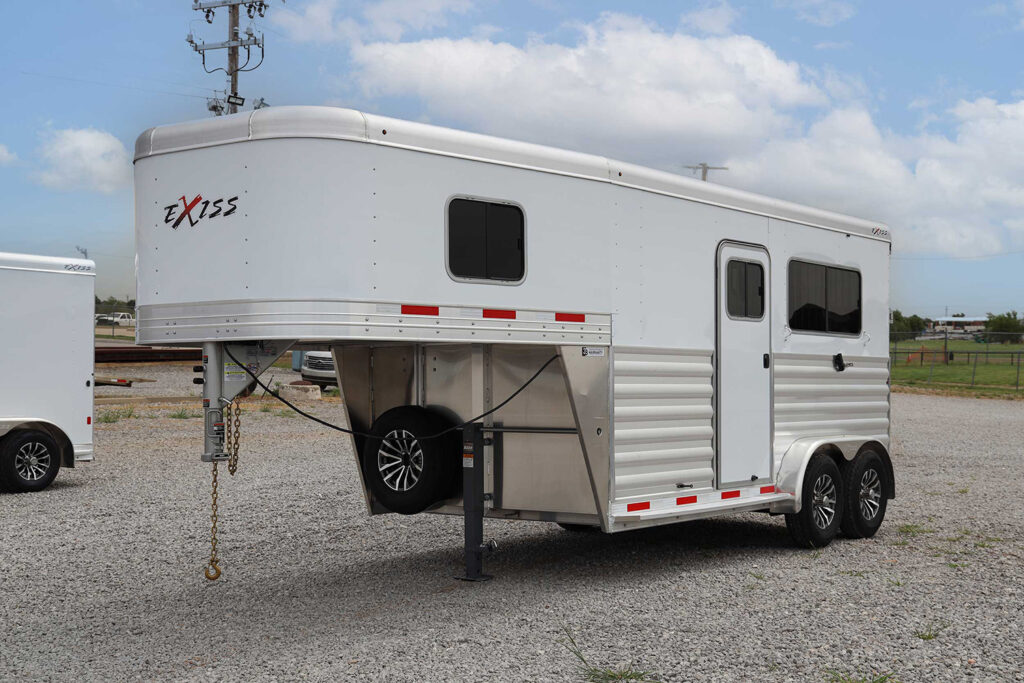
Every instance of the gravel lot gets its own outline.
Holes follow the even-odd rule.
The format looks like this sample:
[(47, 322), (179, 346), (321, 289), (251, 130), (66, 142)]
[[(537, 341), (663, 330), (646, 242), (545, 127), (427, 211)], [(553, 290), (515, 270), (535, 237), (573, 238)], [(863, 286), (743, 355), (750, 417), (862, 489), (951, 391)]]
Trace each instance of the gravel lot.
[[(501, 548), (485, 565), (498, 578), (483, 585), (453, 581), (461, 560), (461, 519), (436, 516), (365, 518), (353, 460), (337, 434), (285, 413), (245, 409), (241, 469), (233, 480), (222, 469), (221, 548), (225, 578), (213, 584), (201, 576), (208, 545), (209, 468), (199, 463), (200, 419), (171, 419), (172, 407), (136, 406), (136, 416), (97, 426), (97, 462), (61, 473), (49, 491), (34, 495), (0, 495), (0, 679), (116, 679), (430, 681), (580, 681), (573, 657), (560, 642), (565, 625), (594, 664), (638, 666), (666, 681), (822, 681), (831, 669), (857, 676), (892, 670), (901, 681), (1023, 680), (1024, 538), (1022, 531), (1024, 403), (894, 395), (898, 499), (873, 540), (839, 541), (819, 552), (792, 549), (781, 518), (746, 515), (617, 535), (571, 534), (549, 524), (487, 521), (485, 531)], [(340, 419), (340, 404), (323, 402), (314, 408), (323, 418)]]

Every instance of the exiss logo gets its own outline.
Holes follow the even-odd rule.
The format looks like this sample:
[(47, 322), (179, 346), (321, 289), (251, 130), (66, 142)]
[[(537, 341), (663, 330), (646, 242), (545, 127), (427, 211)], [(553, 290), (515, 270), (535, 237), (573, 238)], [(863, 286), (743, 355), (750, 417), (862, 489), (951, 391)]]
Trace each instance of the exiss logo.
[(228, 217), (237, 211), (237, 201), (239, 197), (235, 196), (227, 199), (221, 198), (212, 201), (204, 199), (201, 195), (197, 195), (190, 201), (183, 195), (177, 203), (164, 207), (165, 213), (164, 224), (171, 224), (172, 229), (177, 229), (187, 217), (190, 227), (194, 227), (204, 218)]

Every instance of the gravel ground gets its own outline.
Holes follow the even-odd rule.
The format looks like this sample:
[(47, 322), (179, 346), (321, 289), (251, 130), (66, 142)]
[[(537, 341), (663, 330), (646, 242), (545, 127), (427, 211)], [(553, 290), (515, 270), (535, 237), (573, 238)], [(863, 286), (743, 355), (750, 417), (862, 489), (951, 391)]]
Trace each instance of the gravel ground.
[[(485, 535), (499, 541), (500, 551), (485, 563), (495, 581), (469, 585), (450, 578), (461, 567), (461, 518), (433, 516), (365, 518), (353, 460), (337, 434), (279, 411), (263, 413), (251, 404), (243, 417), (243, 450), (238, 476), (222, 473), (220, 547), (226, 576), (214, 584), (201, 577), (208, 544), (209, 469), (199, 463), (200, 419), (171, 419), (171, 408), (137, 408), (135, 417), (97, 426), (97, 462), (62, 472), (50, 490), (37, 495), (0, 495), (0, 679), (114, 679), (430, 681), (580, 681), (574, 659), (560, 641), (567, 626), (593, 664), (646, 668), (665, 681), (822, 681), (833, 670), (857, 676), (891, 671), (905, 681), (1023, 680), (1024, 589), (1023, 478), (1020, 446), (1024, 432), (1024, 403), (894, 395), (898, 495), (874, 540), (840, 541), (816, 552), (792, 549), (781, 518), (746, 515), (615, 535), (569, 533), (549, 524), (487, 521)], [(340, 419), (340, 404), (321, 402), (313, 409), (327, 419)]]
[[(155, 363), (125, 364), (103, 363), (95, 365), (96, 376), (149, 379), (153, 382), (135, 382), (131, 388), (108, 386), (99, 386), (95, 388), (95, 397), (169, 397), (202, 396), (202, 386), (194, 384), (192, 380), (199, 375), (190, 370), (197, 363), (191, 362)], [(289, 368), (279, 368), (275, 367), (267, 371), (260, 379), (272, 387), (279, 382), (284, 384), (301, 379), (301, 373), (293, 371)]]

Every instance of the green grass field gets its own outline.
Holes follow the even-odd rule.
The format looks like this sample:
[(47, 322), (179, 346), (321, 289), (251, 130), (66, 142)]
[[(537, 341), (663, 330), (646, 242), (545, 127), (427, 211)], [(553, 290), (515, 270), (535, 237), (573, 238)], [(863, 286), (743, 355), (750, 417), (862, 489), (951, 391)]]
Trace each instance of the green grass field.
[[(1017, 393), (1018, 379), (1017, 362), (1023, 357), (1014, 354), (1024, 354), (1024, 343), (988, 343), (962, 339), (932, 339), (928, 340), (900, 340), (889, 344), (893, 353), (891, 377), (894, 385), (923, 389), (950, 390), (971, 393), (983, 392), (1012, 395)], [(944, 348), (952, 356), (947, 363), (943, 353)]]
[[(911, 386), (946, 385), (971, 385), (973, 376), (975, 385), (979, 386), (1015, 388), (1017, 380), (1017, 366), (1006, 362), (985, 364), (980, 358), (975, 372), (973, 365), (955, 363), (947, 365), (937, 362), (934, 366), (913, 364), (908, 365), (900, 362), (893, 364), (891, 374), (893, 383)], [(1024, 382), (1024, 374), (1020, 379)]]

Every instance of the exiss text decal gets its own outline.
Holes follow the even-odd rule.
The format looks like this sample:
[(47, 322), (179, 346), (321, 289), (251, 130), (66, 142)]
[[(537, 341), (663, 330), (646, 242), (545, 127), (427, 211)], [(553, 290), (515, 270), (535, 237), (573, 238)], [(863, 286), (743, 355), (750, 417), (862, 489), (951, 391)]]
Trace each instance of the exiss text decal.
[(196, 195), (192, 200), (188, 200), (186, 196), (182, 196), (177, 203), (164, 207), (165, 213), (164, 224), (171, 224), (172, 229), (177, 229), (187, 217), (190, 227), (196, 226), (204, 218), (228, 217), (236, 212), (238, 196), (213, 200), (204, 199), (201, 195)]

